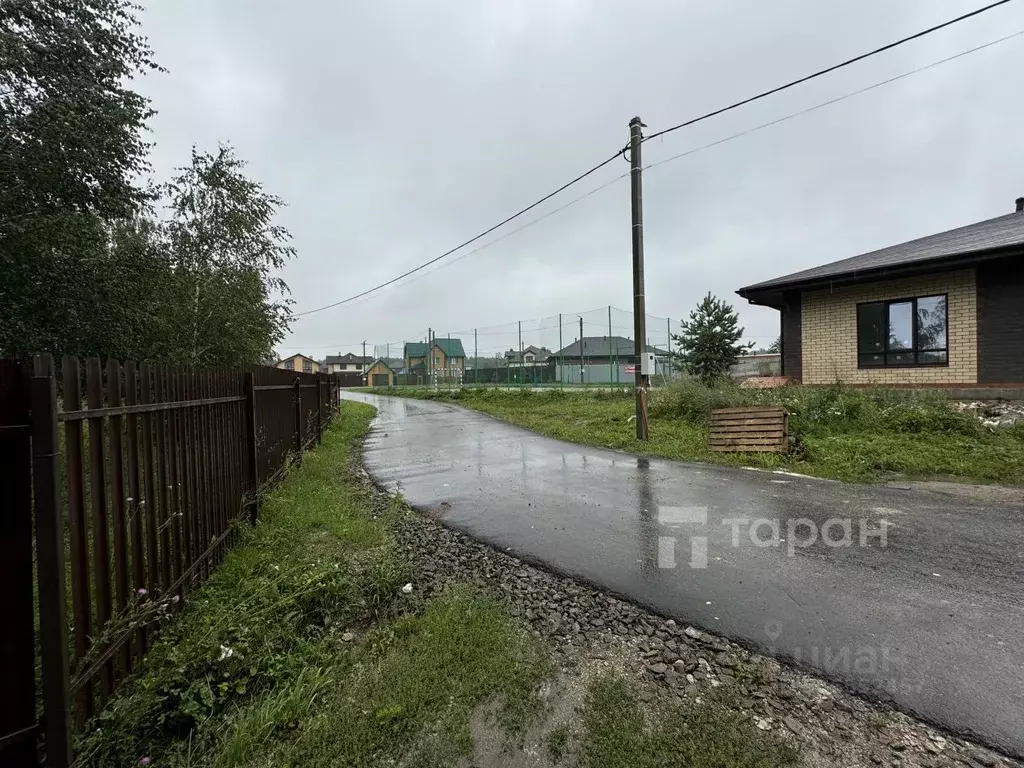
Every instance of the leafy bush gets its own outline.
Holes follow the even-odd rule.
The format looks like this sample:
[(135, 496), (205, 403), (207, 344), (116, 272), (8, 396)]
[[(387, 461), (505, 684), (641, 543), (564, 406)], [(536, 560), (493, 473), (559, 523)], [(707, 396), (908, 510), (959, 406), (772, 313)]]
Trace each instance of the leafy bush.
[(694, 378), (685, 377), (673, 382), (667, 388), (652, 390), (648, 402), (650, 416), (666, 418), (675, 418), (697, 425), (707, 424), (712, 410), (754, 404), (751, 396), (752, 390), (743, 390), (730, 381), (726, 380), (719, 381), (711, 385), (706, 385)]
[(694, 379), (683, 379), (662, 390), (654, 390), (650, 400), (651, 416), (680, 419), (698, 426), (707, 425), (712, 409), (759, 405), (782, 405), (790, 414), (790, 432), (795, 437), (862, 433), (949, 434), (976, 437), (984, 433), (980, 423), (971, 414), (954, 411), (938, 393), (914, 390), (873, 388), (857, 389), (836, 385), (825, 387), (786, 387), (774, 389), (742, 389), (728, 382), (707, 386)]

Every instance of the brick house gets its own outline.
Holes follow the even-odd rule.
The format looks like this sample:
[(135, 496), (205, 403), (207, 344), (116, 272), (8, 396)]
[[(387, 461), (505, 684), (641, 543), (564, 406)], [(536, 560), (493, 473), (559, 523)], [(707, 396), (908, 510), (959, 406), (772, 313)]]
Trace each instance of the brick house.
[(431, 346), (431, 355), (433, 359), (432, 369), (436, 375), (461, 379), (465, 366), (465, 354), (462, 342), (457, 338), (435, 338)]
[(274, 367), (281, 369), (305, 372), (305, 373), (322, 372), (327, 372), (327, 368), (326, 364), (303, 354), (299, 353), (282, 359), (276, 362)]
[(744, 287), (736, 292), (753, 304), (774, 307), (781, 313), (782, 373), (796, 380), (813, 385), (841, 382), (853, 385), (937, 386), (1021, 386), (1024, 382), (1024, 198), (1019, 198), (1013, 213)]
[(430, 342), (406, 342), (403, 351), (403, 367), (402, 373), (415, 377), (410, 383), (425, 383), (428, 377), (435, 379), (453, 379), (461, 381), (465, 368), (465, 354), (462, 342), (457, 338), (435, 338)]

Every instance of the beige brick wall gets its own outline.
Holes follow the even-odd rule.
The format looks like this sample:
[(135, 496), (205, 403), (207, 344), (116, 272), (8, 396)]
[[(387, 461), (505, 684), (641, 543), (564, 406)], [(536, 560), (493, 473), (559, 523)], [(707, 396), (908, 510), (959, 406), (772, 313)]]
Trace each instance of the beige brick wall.
[[(959, 271), (918, 278), (908, 278), (859, 286), (803, 293), (802, 299), (802, 379), (804, 384), (829, 384), (839, 381), (850, 384), (972, 384), (977, 382), (977, 326), (975, 273), (973, 268)], [(948, 294), (948, 366), (859, 369), (857, 363), (857, 304), (862, 302), (917, 297), (937, 294)]]

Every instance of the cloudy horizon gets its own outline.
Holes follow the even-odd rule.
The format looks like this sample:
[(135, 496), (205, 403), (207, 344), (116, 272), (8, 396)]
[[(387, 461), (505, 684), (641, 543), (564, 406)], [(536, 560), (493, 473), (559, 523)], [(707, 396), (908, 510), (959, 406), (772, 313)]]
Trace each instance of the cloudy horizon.
[[(159, 113), (151, 120), (154, 171), (159, 178), (186, 162), (193, 143), (206, 150), (228, 141), (249, 164), (247, 172), (288, 203), (279, 221), (291, 231), (298, 256), (283, 270), (298, 314), (330, 304), (384, 282), (470, 238), (606, 158), (626, 142), (628, 121), (639, 114), (651, 133), (976, 8), (980, 0), (890, 3), (877, 0), (839, 7), (803, 0), (766, 4), (743, 0), (706, 4), (584, 2), (428, 4), (182, 0), (148, 4), (141, 22), (165, 74), (149, 74), (138, 84)], [(744, 285), (1007, 213), (1024, 190), (1015, 144), (1024, 108), (1012, 75), (1024, 62), (1024, 37), (1018, 37), (818, 110), (649, 169), (644, 178), (647, 310), (677, 324), (708, 291), (735, 305), (748, 340), (765, 347), (778, 335), (778, 314), (770, 309), (750, 306), (733, 292)], [(576, 313), (588, 309), (586, 335), (607, 333), (603, 307), (631, 307), (629, 188), (624, 161), (619, 159), (514, 223), (413, 277), (361, 300), (296, 319), (279, 352), (323, 356), (424, 337), (428, 326), (440, 335), (492, 328), (479, 341), (481, 356), (516, 346), (520, 319), (526, 344), (557, 344), (556, 314), (563, 313), (565, 344), (574, 339)], [(777, 96), (644, 144), (644, 163), (653, 164), (1024, 29), (1024, 2), (1010, 4)], [(503, 235), (607, 184), (604, 188), (512, 235)], [(612, 332), (628, 336), (628, 315), (616, 313)], [(665, 342), (665, 326), (649, 333), (652, 343)]]

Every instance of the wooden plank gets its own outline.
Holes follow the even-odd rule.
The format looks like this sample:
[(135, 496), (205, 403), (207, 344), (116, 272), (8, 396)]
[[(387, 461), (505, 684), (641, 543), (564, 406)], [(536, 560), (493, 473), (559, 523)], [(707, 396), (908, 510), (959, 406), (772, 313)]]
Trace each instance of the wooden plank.
[(244, 438), (244, 474), (245, 482), (243, 486), (247, 500), (250, 523), (255, 523), (258, 518), (259, 506), (257, 489), (259, 472), (256, 439), (256, 418), (254, 382), (253, 372), (249, 371), (244, 374), (243, 387), (246, 396), (242, 414)]
[[(183, 408), (177, 407), (168, 411), (169, 464), (171, 511), (172, 515), (170, 533), (172, 541), (171, 576), (171, 583), (177, 583), (183, 571), (182, 542), (182, 513), (180, 435), (180, 418)], [(180, 381), (176, 369), (170, 368), (167, 372), (167, 400), (176, 403), (182, 399), (179, 389)]]
[[(81, 422), (71, 422), (65, 425), (65, 462), (67, 481), (67, 499), (70, 540), (72, 611), (74, 629), (75, 661), (76, 665), (87, 654), (92, 634), (92, 617), (88, 567), (88, 548), (85, 512)], [(66, 408), (77, 410), (81, 408), (81, 385), (79, 360), (75, 357), (65, 357), (62, 362), (63, 374), (63, 401)], [(94, 712), (92, 684), (90, 680), (78, 690), (77, 709), (78, 722), (82, 723), (92, 717)]]
[(765, 440), (713, 440), (709, 441), (708, 445), (780, 445), (783, 441), (775, 439), (767, 439)]
[[(142, 433), (145, 482), (145, 496), (141, 512), (145, 520), (146, 546), (146, 569), (147, 589), (153, 594), (158, 587), (159, 577), (157, 542), (157, 522), (158, 518), (157, 487), (155, 483), (154, 434), (153, 423), (154, 415), (150, 413), (142, 413), (143, 427)], [(153, 378), (153, 365), (145, 362), (142, 367), (142, 403), (154, 403)], [(144, 638), (144, 642), (148, 643), (148, 633)]]
[[(50, 413), (36, 414), (31, 411), (27, 365), (11, 360), (0, 360), (0, 426), (9, 428), (0, 430), (0, 486), (4, 494), (3, 510), (0, 516), (0, 580), (5, 591), (0, 609), (3, 613), (4, 629), (0, 637), (0, 677), (4, 684), (4, 694), (0, 699), (0, 766), (30, 766), (35, 764), (36, 706), (33, 561), (32, 440), (31, 423), (49, 424)], [(43, 487), (50, 500), (54, 498), (54, 489)], [(52, 522), (57, 510), (50, 507), (48, 517)], [(45, 575), (41, 568), (39, 577), (41, 585)], [(59, 598), (62, 607), (64, 598), (61, 593)]]
[(761, 438), (755, 437), (753, 438), (716, 438), (709, 440), (709, 445), (749, 444), (754, 445), (779, 445), (782, 441), (782, 437), (769, 437)]
[[(113, 515), (113, 538), (115, 578), (115, 603), (118, 613), (124, 613), (128, 600), (128, 560), (122, 429), (123, 416), (113, 414), (110, 418), (108, 433), (110, 464), (110, 478), (111, 500)], [(107, 363), (107, 400), (109, 405), (116, 407), (121, 406), (121, 370), (119, 362), (111, 358)], [(126, 674), (131, 673), (131, 648), (127, 644), (122, 647), (120, 658), (120, 671)]]
[[(166, 417), (166, 411), (161, 411), (156, 418), (156, 463), (159, 505), (159, 513), (156, 518), (159, 532), (159, 566), (161, 594), (165, 596), (166, 591), (171, 583), (170, 530), (171, 518), (169, 484), (168, 439)], [(167, 402), (166, 383), (166, 367), (158, 364), (155, 368), (154, 387), (154, 395), (157, 401), (163, 403)]]
[(732, 434), (739, 434), (753, 432), (780, 433), (784, 431), (784, 423), (777, 424), (755, 425), (711, 425), (710, 431), (717, 431), (726, 432)]
[(719, 414), (740, 414), (759, 413), (786, 414), (786, 408), (779, 406), (752, 406), (748, 407), (726, 408), (712, 410), (712, 416)]
[[(142, 522), (143, 509), (140, 505), (141, 500), (139, 439), (138, 432), (139, 428), (138, 417), (134, 414), (127, 415), (126, 436), (128, 479), (128, 507), (131, 548), (132, 590), (136, 591), (145, 586), (145, 561)], [(125, 401), (130, 406), (138, 403), (138, 381), (137, 368), (134, 361), (127, 361), (124, 366), (125, 380)], [(137, 632), (135, 655), (140, 658), (145, 653), (144, 630)]]
[(729, 446), (709, 446), (709, 450), (713, 452), (733, 452), (737, 453), (768, 452), (775, 452), (778, 450), (776, 446), (747, 446), (743, 447)]
[[(227, 407), (229, 412), (230, 419), (229, 434), (229, 443), (232, 462), (232, 503), (231, 507), (233, 520), (238, 519), (243, 507), (243, 485), (245, 474), (242, 452), (242, 441), (245, 435), (241, 416), (242, 412), (242, 403), (233, 403)], [(228, 391), (232, 393), (243, 393), (241, 374), (235, 370), (229, 374)]]
[(711, 418), (710, 424), (781, 424), (786, 420), (784, 415), (775, 415), (771, 416), (734, 416)]
[[(192, 568), (198, 557), (198, 544), (197, 523), (194, 481), (194, 457), (195, 447), (193, 426), (194, 422), (194, 409), (186, 406), (182, 413), (182, 441), (181, 445), (183, 466), (183, 526), (184, 540), (183, 547), (185, 566), (185, 573), (193, 573)], [(181, 396), (186, 403), (193, 398), (191, 370), (184, 369), (179, 372), (181, 384)]]
[[(32, 451), (32, 477), (35, 506), (40, 655), (43, 689), (42, 707), (46, 745), (46, 764), (48, 768), (67, 768), (71, 763), (71, 730), (72, 708), (69, 680), (66, 602), (64, 521), (60, 498), (61, 470), (58, 447), (57, 396), (54, 363), (50, 353), (35, 356), (31, 390)], [(7, 688), (5, 699), (8, 707), (21, 700), (11, 692), (19, 689), (18, 677), (6, 673), (3, 677)], [(23, 757), (18, 750), (11, 755), (15, 764), (35, 765), (35, 740), (31, 739)], [(30, 645), (22, 674), (34, 679), (34, 652)], [(32, 606), (31, 561), (28, 565), (28, 627), (32, 626)], [(27, 702), (32, 721), (36, 721), (36, 703), (34, 698)], [(31, 537), (31, 500), (29, 500), (26, 534)], [(18, 464), (1, 461), (0, 465), (17, 471)], [(4, 580), (5, 587), (17, 589), (18, 585), (14, 580)]]
[[(198, 485), (200, 504), (201, 549), (204, 561), (200, 572), (205, 575), (212, 567), (213, 552), (209, 551), (210, 543), (215, 537), (212, 514), (213, 507), (211, 490), (210, 469), (211, 453), (209, 439), (209, 426), (210, 410), (196, 411), (197, 421), (197, 441)], [(194, 371), (196, 395), (203, 398), (208, 393), (206, 374), (201, 371)]]
[[(102, 416), (88, 420), (90, 459), (90, 483), (94, 584), (96, 592), (96, 610), (97, 632), (102, 633), (111, 618), (112, 610), (111, 582), (107, 501), (106, 464), (103, 438), (104, 432), (104, 420)], [(90, 409), (103, 408), (103, 394), (102, 371), (99, 358), (88, 358), (86, 365), (86, 380), (88, 405)], [(106, 696), (112, 693), (114, 685), (114, 669), (111, 661), (103, 667), (100, 677), (102, 693)]]
[(106, 407), (95, 410), (87, 408), (83, 410), (71, 411), (62, 411), (58, 417), (60, 422), (85, 420), (101, 415), (105, 416), (138, 414), (148, 412), (175, 410), (185, 406), (216, 406), (226, 402), (234, 402), (242, 400), (238, 397), (216, 398), (185, 403), (172, 402), (130, 405), (125, 405), (117, 407)]
[(785, 425), (785, 421), (762, 422), (750, 421), (745, 422), (729, 423), (712, 422), (708, 427), (712, 429), (738, 429), (747, 427), (768, 430), (782, 430)]
[(780, 434), (759, 434), (737, 435), (720, 435), (711, 435), (709, 438), (709, 444), (720, 443), (724, 441), (741, 442), (767, 442), (780, 443), (784, 440), (784, 436)]

